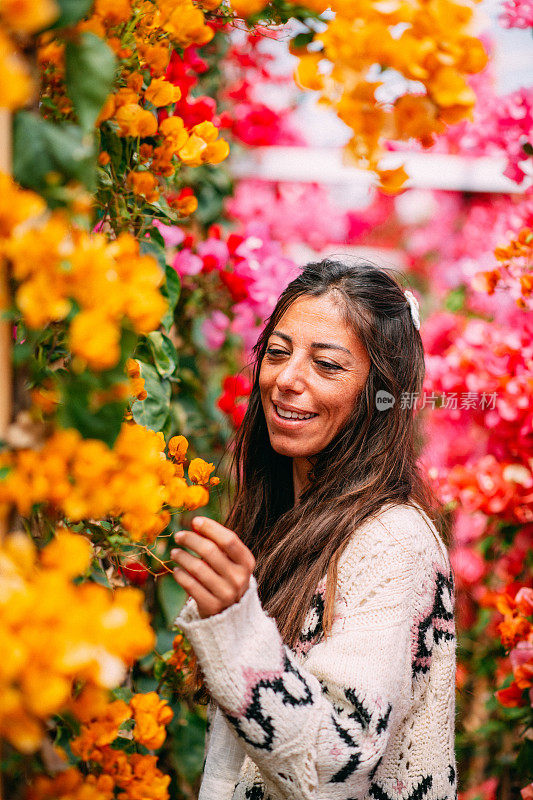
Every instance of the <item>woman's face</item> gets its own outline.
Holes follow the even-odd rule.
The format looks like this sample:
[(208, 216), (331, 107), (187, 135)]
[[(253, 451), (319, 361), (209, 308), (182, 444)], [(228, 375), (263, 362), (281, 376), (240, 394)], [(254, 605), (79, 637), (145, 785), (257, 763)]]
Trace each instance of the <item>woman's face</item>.
[(352, 411), (369, 373), (370, 361), (366, 350), (351, 327), (345, 322), (341, 310), (330, 293), (319, 297), (304, 296), (296, 300), (283, 315), (269, 339), (259, 375), (260, 392), (271, 444), (276, 452), (294, 458), (309, 457), (322, 451), (342, 427)]

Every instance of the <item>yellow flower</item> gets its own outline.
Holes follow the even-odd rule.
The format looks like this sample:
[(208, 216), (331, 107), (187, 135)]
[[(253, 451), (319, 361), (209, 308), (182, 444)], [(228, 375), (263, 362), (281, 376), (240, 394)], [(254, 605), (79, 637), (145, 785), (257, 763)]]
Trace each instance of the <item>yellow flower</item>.
[(19, 224), (31, 218), (43, 214), (46, 208), (46, 204), (40, 196), (33, 192), (21, 189), (7, 174), (0, 172), (0, 249), (2, 239), (11, 235)]
[(6, 34), (0, 29), (0, 106), (12, 110), (22, 107), (31, 99), (34, 89), (29, 70), (26, 64), (19, 54)]
[(29, 34), (35, 33), (49, 26), (57, 17), (59, 13), (59, 6), (52, 0), (2, 0), (0, 7), (0, 15), (6, 26), (14, 31)]
[(80, 356), (93, 369), (98, 371), (112, 368), (117, 363), (120, 357), (120, 329), (102, 313), (96, 309), (90, 311), (82, 311), (75, 316), (70, 326), (69, 337), (69, 345), (72, 353)]
[(232, 8), (239, 17), (246, 18), (259, 13), (268, 5), (269, 0), (230, 0), (231, 6)]
[(175, 459), (179, 463), (184, 461), (186, 457), (186, 453), (189, 445), (189, 443), (185, 436), (179, 435), (171, 438), (168, 443), (168, 449), (169, 455)]
[[(86, 682), (84, 691), (89, 693), (93, 708), (102, 708), (102, 689), (120, 685), (127, 667), (154, 647), (155, 636), (143, 607), (143, 593), (131, 588), (115, 590), (114, 594), (101, 586), (90, 582), (74, 585), (71, 577), (86, 565), (88, 542), (78, 535), (60, 529), (57, 538), (38, 555), (30, 541), (24, 546), (20, 534), (8, 538), (0, 549), (0, 647), (3, 655), (0, 665), (0, 738), (5, 738), (22, 752), (31, 753), (39, 747), (44, 733), (44, 723), (50, 715), (77, 704), (70, 699), (73, 687), (80, 682)], [(50, 468), (41, 454), (36, 466), (45, 471)], [(62, 436), (65, 447), (70, 436)], [(126, 705), (126, 718), (132, 713)]]
[(378, 187), (384, 194), (394, 195), (399, 193), (402, 189), (405, 182), (409, 177), (402, 164), (402, 166), (393, 169), (383, 170), (376, 170), (380, 180)]
[(146, 137), (155, 135), (157, 131), (157, 119), (152, 113), (142, 108), (137, 103), (127, 103), (119, 108), (116, 112), (115, 118), (119, 126), (119, 130), (120, 136)]
[(137, 40), (137, 51), (142, 62), (145, 63), (156, 77), (163, 75), (168, 65), (170, 57), (170, 50), (168, 44), (151, 44), (138, 37)]
[(134, 194), (144, 196), (148, 202), (156, 202), (159, 198), (158, 182), (155, 175), (148, 171), (133, 171), (129, 173), (127, 180), (127, 184), (132, 190)]
[(187, 490), (184, 504), (186, 509), (190, 510), (194, 510), (205, 505), (209, 502), (209, 491), (203, 486), (190, 486)]
[(202, 153), (202, 161), (207, 163), (216, 164), (220, 163), (229, 155), (230, 149), (228, 142), (221, 138), (216, 141), (208, 144), (204, 151)]
[(176, 116), (172, 116), (162, 121), (159, 128), (160, 132), (165, 138), (165, 143), (171, 150), (173, 154), (178, 152), (183, 147), (187, 141), (189, 136), (185, 128), (182, 118)]
[(190, 463), (188, 470), (189, 479), (194, 483), (200, 484), (204, 484), (208, 483), (210, 475), (215, 469), (214, 464), (206, 462), (206, 461), (200, 458), (195, 458)]
[(202, 152), (206, 149), (207, 145), (203, 139), (195, 135), (191, 135), (186, 143), (178, 152), (179, 157), (187, 166), (198, 166), (202, 164)]
[(129, 701), (135, 723), (133, 734), (134, 739), (149, 749), (160, 749), (166, 737), (166, 731), (165, 727), (173, 717), (173, 713), (165, 700), (160, 699), (156, 692), (149, 692), (145, 694), (137, 694)]
[(61, 570), (67, 577), (74, 577), (83, 574), (88, 568), (91, 562), (93, 551), (91, 541), (80, 535), (74, 535), (66, 530), (59, 530), (52, 541), (43, 551), (41, 561), (44, 567)]
[(323, 88), (324, 82), (323, 76), (319, 72), (318, 67), (320, 60), (324, 57), (319, 53), (310, 53), (301, 56), (295, 71), (294, 76), (296, 82), (300, 87), (315, 90), (319, 90)]
[(132, 711), (129, 705), (120, 699), (110, 703), (106, 703), (103, 708), (94, 711), (92, 715), (81, 727), (80, 734), (71, 741), (71, 748), (73, 753), (85, 761), (91, 758), (95, 749), (100, 748), (112, 743), (118, 736), (121, 725), (132, 716)]
[(161, 107), (166, 106), (178, 101), (182, 95), (179, 87), (175, 86), (164, 78), (153, 78), (151, 82), (144, 94), (145, 99), (157, 107)]
[(457, 70), (450, 66), (443, 66), (432, 75), (428, 86), (428, 90), (431, 98), (440, 106), (445, 108), (453, 106), (473, 106), (476, 98), (474, 91), (468, 85), (465, 80)]
[(131, 16), (131, 5), (130, 0), (95, 0), (94, 11), (95, 15), (102, 18), (107, 24), (113, 26), (124, 22), (128, 22)]

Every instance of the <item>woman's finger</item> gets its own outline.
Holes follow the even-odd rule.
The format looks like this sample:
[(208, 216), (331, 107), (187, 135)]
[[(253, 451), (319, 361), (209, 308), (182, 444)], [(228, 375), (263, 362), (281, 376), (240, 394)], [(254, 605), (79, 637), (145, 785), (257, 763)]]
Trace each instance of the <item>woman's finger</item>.
[(200, 616), (203, 618), (216, 614), (223, 610), (219, 600), (206, 589), (191, 575), (185, 569), (175, 568), (173, 574), (176, 581), (196, 602)]
[[(199, 534), (187, 530), (183, 530), (176, 533), (174, 538), (176, 543), (193, 551), (211, 566), (220, 575), (225, 576), (232, 567), (235, 566), (235, 562), (231, 561), (224, 551), (212, 540)], [(174, 558), (173, 550), (170, 557)]]
[(197, 516), (192, 519), (192, 526), (195, 531), (215, 542), (228, 556), (233, 562), (244, 565), (251, 573), (255, 567), (255, 559), (252, 553), (243, 543), (235, 533), (222, 525), (209, 518)]
[(222, 577), (211, 568), (205, 561), (192, 555), (184, 550), (178, 549), (174, 556), (174, 560), (211, 594), (222, 603), (224, 608), (238, 601), (244, 592), (246, 582), (242, 574), (238, 580), (234, 575), (232, 580)]

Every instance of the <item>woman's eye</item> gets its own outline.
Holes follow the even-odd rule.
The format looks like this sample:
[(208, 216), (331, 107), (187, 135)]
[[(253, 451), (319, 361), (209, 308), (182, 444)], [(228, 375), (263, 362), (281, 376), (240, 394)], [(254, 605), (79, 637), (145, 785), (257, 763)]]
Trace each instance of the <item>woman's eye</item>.
[(279, 356), (287, 355), (287, 352), (283, 350), (277, 348), (269, 347), (266, 351), (267, 354), (274, 357)]
[(315, 362), (324, 368), (333, 371), (341, 370), (342, 368), (341, 366), (333, 363), (319, 360)]

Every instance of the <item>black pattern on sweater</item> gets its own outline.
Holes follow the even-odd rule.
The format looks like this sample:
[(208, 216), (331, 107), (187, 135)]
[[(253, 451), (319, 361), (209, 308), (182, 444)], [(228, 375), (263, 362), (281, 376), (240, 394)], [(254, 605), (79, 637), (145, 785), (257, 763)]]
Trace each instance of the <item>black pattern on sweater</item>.
[(453, 575), (445, 576), (442, 572), (437, 572), (433, 606), (428, 614), (418, 624), (416, 635), (416, 649), (413, 661), (413, 673), (427, 673), (430, 666), (434, 644), (438, 644), (442, 640), (454, 640), (454, 634), (447, 629), (454, 619), (453, 610), (448, 609), (444, 601), (445, 592), (450, 598), (454, 597)]
[[(284, 672), (280, 675), (273, 679), (260, 679), (253, 687), (251, 693), (252, 699), (242, 717), (235, 717), (227, 713), (224, 715), (233, 726), (240, 737), (249, 744), (259, 749), (269, 751), (273, 750), (273, 742), (275, 734), (275, 730), (271, 717), (263, 710), (261, 702), (261, 693), (265, 690), (272, 690), (275, 694), (280, 696), (284, 705), (293, 706), (299, 706), (308, 705), (313, 703), (312, 693), (306, 681), (298, 669), (291, 662), (285, 650), (284, 653)], [(284, 676), (290, 673), (296, 676), (305, 694), (301, 697), (291, 694), (284, 681)], [(247, 721), (255, 721), (265, 735), (261, 739), (254, 739), (243, 730), (243, 719)]]

